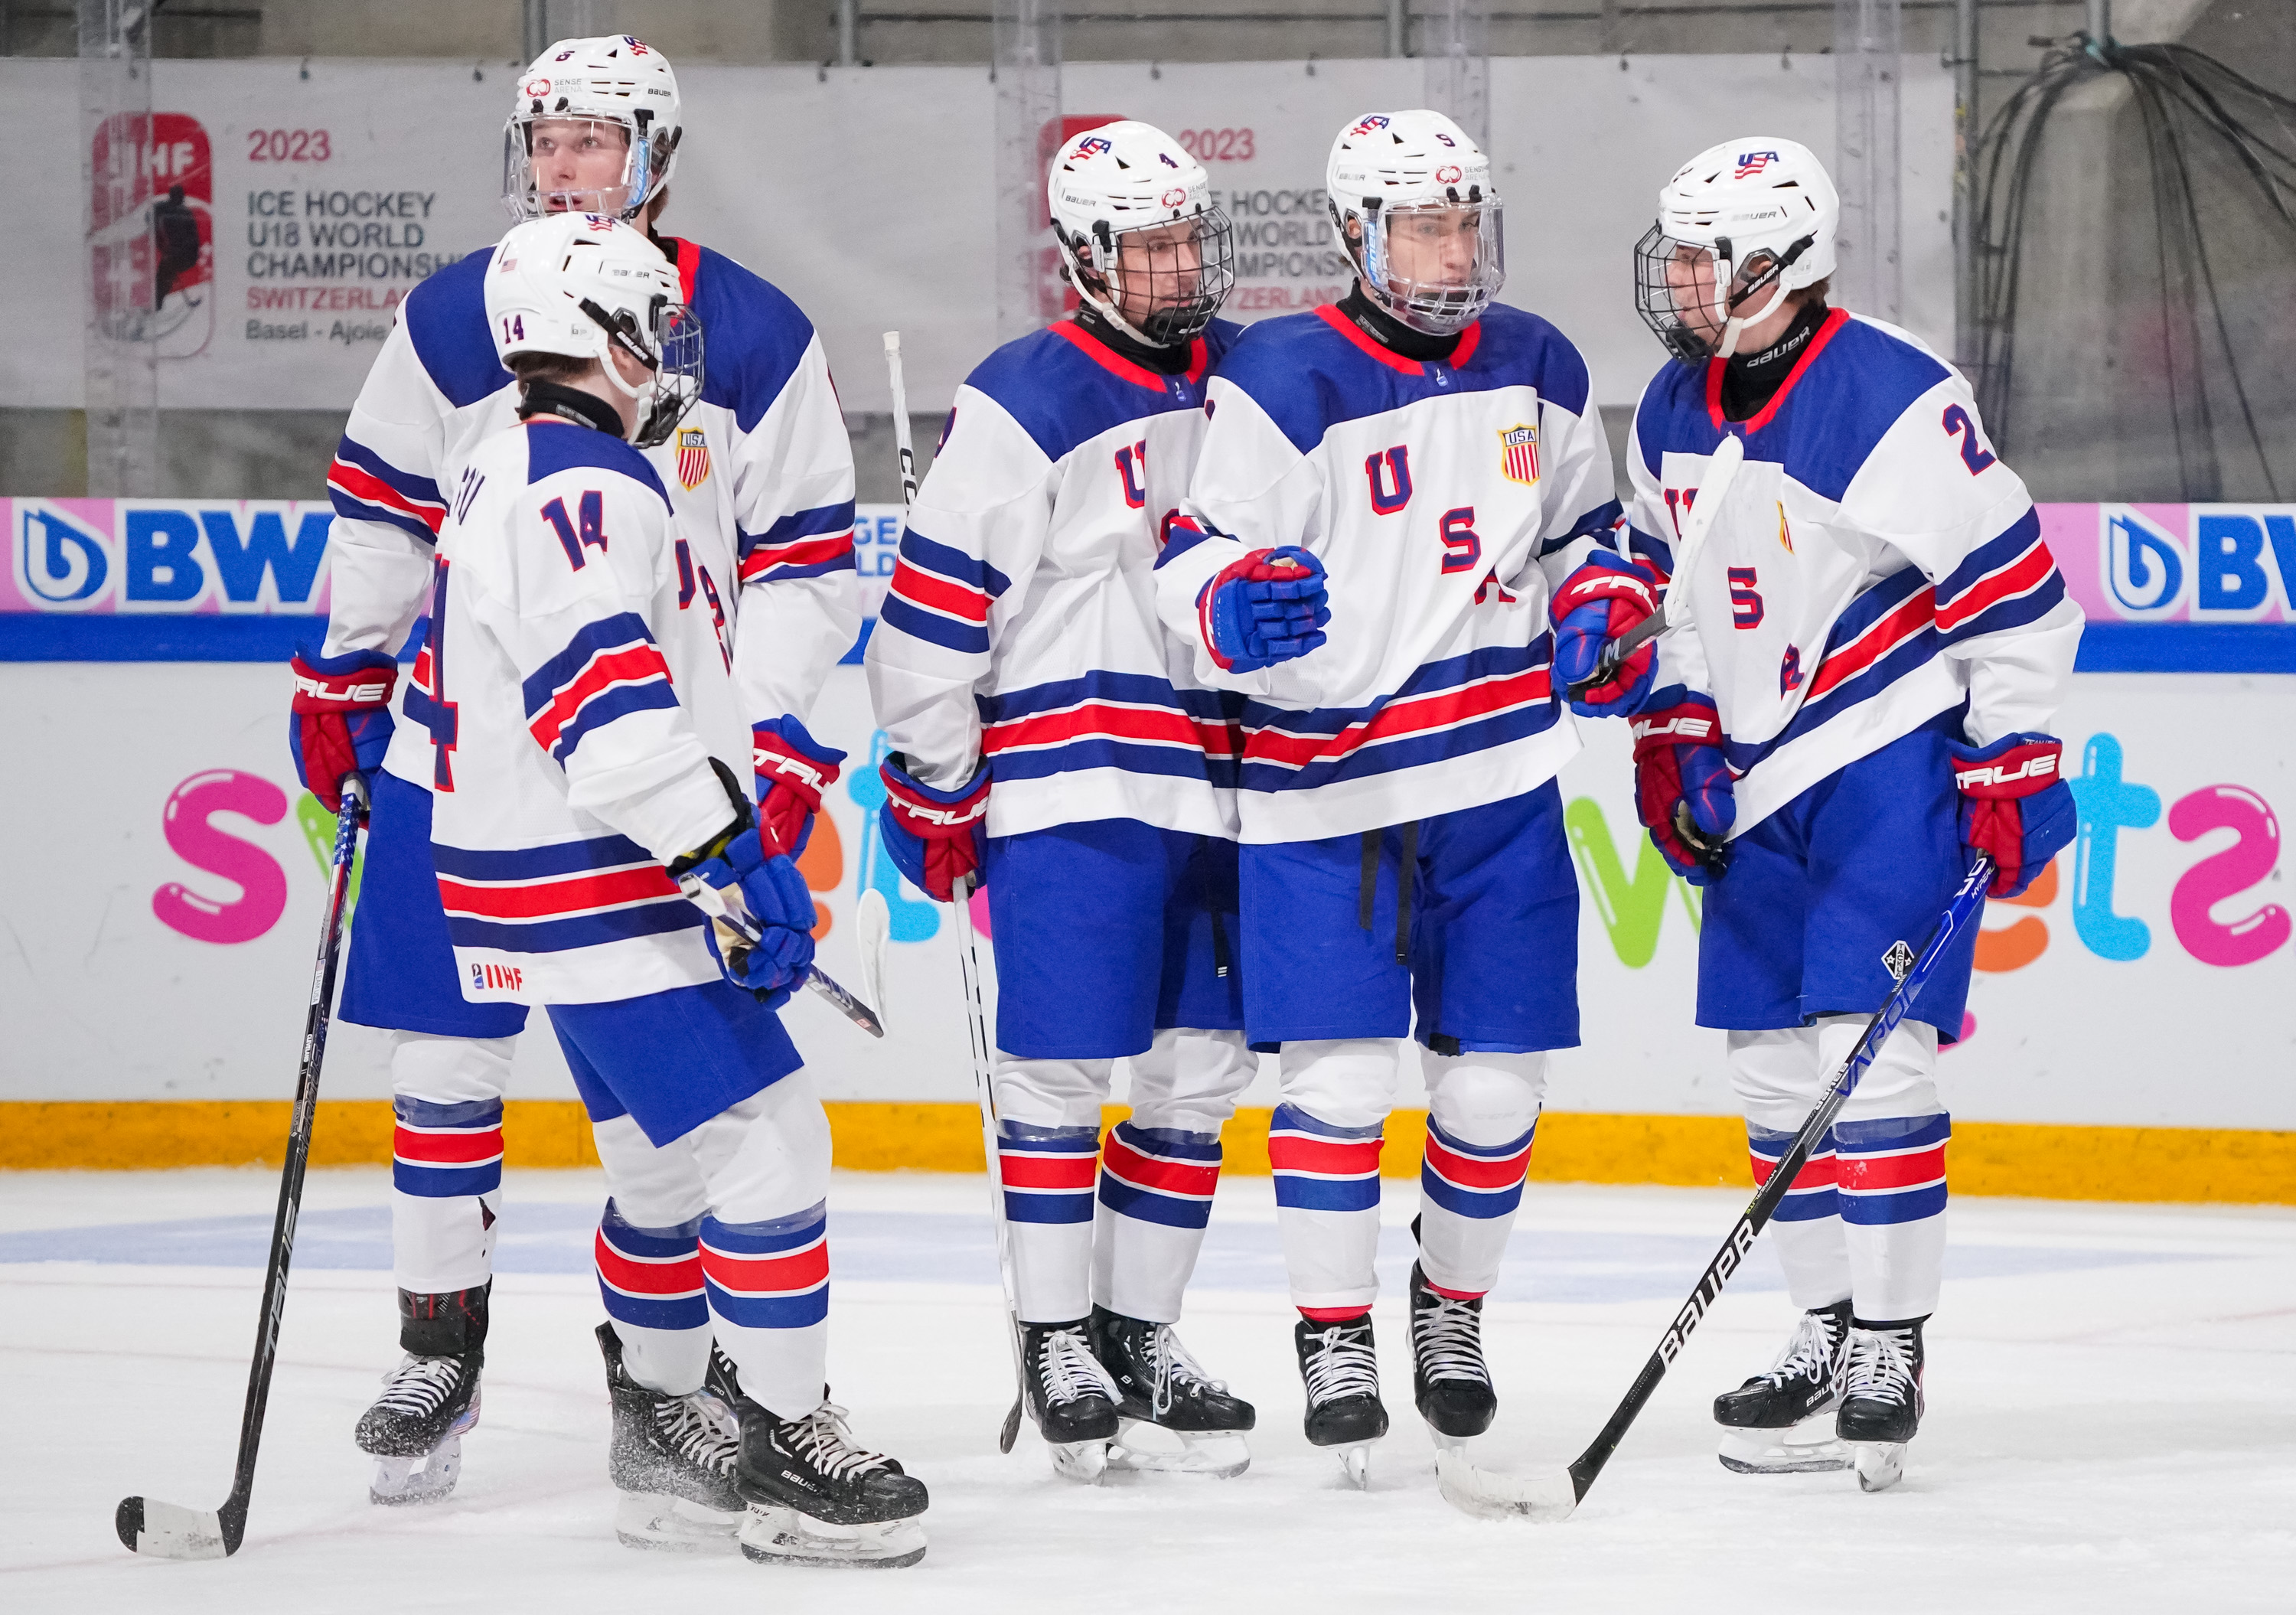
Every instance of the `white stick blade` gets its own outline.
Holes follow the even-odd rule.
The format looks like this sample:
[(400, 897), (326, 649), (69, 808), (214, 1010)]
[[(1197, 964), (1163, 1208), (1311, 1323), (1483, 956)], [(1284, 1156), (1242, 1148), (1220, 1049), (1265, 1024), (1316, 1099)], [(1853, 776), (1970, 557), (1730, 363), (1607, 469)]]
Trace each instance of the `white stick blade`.
[(856, 942), (860, 960), (862, 993), (882, 1023), (887, 1020), (887, 1007), (884, 994), (884, 975), (886, 951), (890, 939), (890, 909), (882, 890), (873, 887), (864, 892), (856, 906)]
[(141, 1526), (132, 1545), (137, 1553), (149, 1556), (184, 1560), (224, 1559), (228, 1554), (219, 1515), (214, 1511), (196, 1511), (163, 1502), (145, 1498), (142, 1503)]
[(1479, 1468), (1456, 1449), (1439, 1448), (1437, 1455), (1439, 1489), (1444, 1499), (1461, 1511), (1479, 1518), (1554, 1522), (1566, 1519), (1576, 1510), (1577, 1494), (1569, 1472), (1560, 1468), (1523, 1476), (1507, 1475)]

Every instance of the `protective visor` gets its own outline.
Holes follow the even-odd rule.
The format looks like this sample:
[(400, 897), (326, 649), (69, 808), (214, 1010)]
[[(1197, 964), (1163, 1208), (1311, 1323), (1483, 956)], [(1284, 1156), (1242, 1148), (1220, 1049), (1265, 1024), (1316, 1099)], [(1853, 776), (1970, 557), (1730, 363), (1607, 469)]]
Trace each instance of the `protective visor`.
[(649, 380), (634, 388), (626, 382), (610, 357), (602, 366), (611, 384), (639, 404), (640, 419), (631, 441), (642, 449), (667, 443), (676, 425), (698, 400), (705, 380), (704, 338), (701, 324), (689, 307), (657, 296), (652, 301), (648, 328), (641, 332), (635, 316), (626, 310), (611, 316), (594, 299), (583, 299), (581, 310), (608, 332), (610, 342), (648, 367)]
[(1480, 317), (1505, 283), (1504, 251), (1500, 202), (1495, 196), (1472, 204), (1434, 203), (1382, 208), (1371, 216), (1360, 266), (1368, 289), (1390, 315), (1410, 328), (1435, 336), (1453, 335)]
[(1079, 281), (1078, 291), (1151, 345), (1170, 348), (1192, 340), (1209, 326), (1234, 286), (1233, 227), (1224, 211), (1213, 205), (1185, 218), (1111, 231), (1103, 222), (1094, 226), (1086, 250), (1090, 273), (1099, 279), (1101, 287), (1088, 289)]
[[(567, 212), (588, 213), (626, 220), (634, 217), (659, 189), (670, 151), (668, 131), (657, 131), (650, 140), (640, 135), (641, 123), (617, 118), (529, 111), (513, 114), (504, 126), (503, 201), (512, 217), (521, 221)], [(593, 189), (552, 184), (546, 191), (537, 175), (533, 152), (537, 124), (553, 125), (549, 137), (579, 142), (587, 133), (611, 143), (617, 134), (627, 141), (619, 178)]]
[(1694, 365), (1734, 350), (1738, 329), (1763, 319), (1775, 311), (1789, 290), (1779, 283), (1789, 266), (1814, 243), (1809, 236), (1792, 243), (1782, 258), (1768, 250), (1755, 250), (1742, 265), (1734, 259), (1729, 237), (1717, 237), (1711, 244), (1685, 241), (1667, 234), (1661, 225), (1654, 225), (1636, 245), (1636, 302), (1642, 318), (1678, 361)]

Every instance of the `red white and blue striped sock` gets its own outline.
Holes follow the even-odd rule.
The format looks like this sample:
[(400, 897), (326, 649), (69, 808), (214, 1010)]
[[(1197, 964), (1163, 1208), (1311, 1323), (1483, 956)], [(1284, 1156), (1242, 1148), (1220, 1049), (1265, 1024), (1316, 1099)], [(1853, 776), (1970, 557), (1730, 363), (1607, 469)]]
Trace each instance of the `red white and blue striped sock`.
[(1423, 1160), (1419, 1240), (1421, 1266), (1431, 1288), (1453, 1299), (1473, 1299), (1488, 1292), (1496, 1282), (1513, 1223), (1521, 1202), (1537, 1121), (1515, 1137), (1491, 1144), (1472, 1144), (1448, 1132), (1431, 1116)]
[(627, 1369), (635, 1382), (664, 1394), (683, 1396), (700, 1389), (708, 1369), (710, 1317), (699, 1250), (702, 1217), (666, 1228), (644, 1228), (630, 1225), (610, 1197), (594, 1242), (594, 1260), (605, 1310), (623, 1344)]
[(1088, 1316), (1099, 1135), (1096, 1126), (1046, 1127), (1005, 1121), (999, 1127), (999, 1166), (1013, 1264), (1018, 1316), (1028, 1323), (1066, 1323)]
[(502, 1187), (502, 1103), (499, 1097), (442, 1103), (403, 1093), (396, 1096), (391, 1205), (393, 1264), (398, 1287), (414, 1293), (439, 1293), (477, 1287), (489, 1279)]
[(761, 1221), (733, 1223), (705, 1216), (699, 1229), (700, 1265), (718, 1341), (738, 1369), (744, 1395), (786, 1420), (818, 1407), (824, 1395), (830, 1267), (824, 1203), (793, 1214)]
[[(1849, 1256), (1838, 1212), (1837, 1158), (1833, 1131), (1815, 1149), (1770, 1220), (1767, 1230), (1779, 1258), (1792, 1301), (1805, 1311), (1833, 1306), (1850, 1294)], [(1797, 1133), (1748, 1122), (1750, 1167), (1757, 1187), (1768, 1183)]]
[(1103, 1147), (1098, 1185), (1093, 1250), (1092, 1295), (1120, 1316), (1168, 1324), (1179, 1320), (1184, 1293), (1202, 1244), (1223, 1158), (1218, 1134), (1140, 1127), (1128, 1120), (1114, 1127)]
[(1298, 1105), (1284, 1103), (1274, 1112), (1268, 1144), (1278, 1210), (1278, 1222), (1294, 1304), (1310, 1321), (1329, 1322), (1360, 1316), (1376, 1297), (1374, 1264), (1379, 1236), (1380, 1156), (1384, 1122), (1345, 1127), (1319, 1119)]
[(1862, 1319), (1898, 1319), (1927, 1316), (1938, 1308), (1947, 1221), (1946, 1147), (1951, 1135), (1949, 1115), (1939, 1114), (1838, 1121), (1833, 1129), (1838, 1157), (1840, 1211), (1856, 1315)]

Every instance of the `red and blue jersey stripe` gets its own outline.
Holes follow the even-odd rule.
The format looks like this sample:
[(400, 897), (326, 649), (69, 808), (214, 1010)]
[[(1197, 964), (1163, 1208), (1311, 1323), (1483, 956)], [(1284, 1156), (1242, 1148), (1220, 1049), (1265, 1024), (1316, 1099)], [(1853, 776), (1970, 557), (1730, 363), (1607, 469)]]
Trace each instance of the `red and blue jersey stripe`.
[(1218, 1134), (1200, 1135), (1174, 1129), (1137, 1127), (1128, 1120), (1112, 1128), (1102, 1154), (1098, 1201), (1117, 1214), (1175, 1228), (1201, 1229), (1207, 1226), (1223, 1155)]
[(890, 591), (880, 610), (880, 623), (960, 653), (985, 655), (990, 647), (986, 622), (992, 603), (1010, 588), (1010, 578), (986, 562), (932, 540), (912, 529), (904, 534)]
[(711, 1311), (726, 1322), (739, 1327), (773, 1329), (802, 1328), (823, 1322), (827, 1316), (830, 1271), (824, 1207), (818, 1205), (793, 1217), (752, 1223), (730, 1224), (705, 1217), (700, 1231), (700, 1263)]
[(1838, 1122), (1833, 1129), (1838, 1159), (1838, 1197), (1843, 1222), (1861, 1226), (1883, 1226), (1917, 1221), (1943, 1213), (1948, 1199), (1944, 1151), (1951, 1135), (1949, 1116), (1941, 1113), (1926, 1117)]
[(565, 648), (522, 682), (522, 694), (530, 734), (562, 766), (587, 733), (631, 711), (677, 706), (668, 668), (643, 619), (633, 611), (587, 623), (573, 635)]
[(1098, 767), (1207, 780), (1215, 786), (1234, 787), (1242, 745), (1242, 697), (1226, 693), (1177, 689), (1161, 676), (1095, 670), (1077, 677), (976, 698), (982, 727), (982, 749), (996, 780), (1039, 779)]
[[(1817, 1219), (1837, 1215), (1837, 1152), (1832, 1129), (1816, 1146), (1772, 1216), (1772, 1221), (1789, 1222)], [(1771, 1130), (1748, 1123), (1750, 1166), (1757, 1187), (1767, 1185), (1796, 1134)]]
[(1478, 1147), (1451, 1135), (1430, 1118), (1421, 1174), (1423, 1191), (1431, 1202), (1460, 1216), (1487, 1220), (1513, 1215), (1520, 1206), (1537, 1123), (1518, 1138), (1497, 1145)]
[(999, 1172), (1008, 1220), (1040, 1224), (1073, 1224), (1091, 1221), (1099, 1144), (1096, 1127), (1043, 1128), (1004, 1122), (998, 1131)]
[(709, 1320), (700, 1251), (701, 1217), (668, 1228), (641, 1228), (628, 1223), (610, 1197), (594, 1242), (594, 1258), (605, 1312), (618, 1324), (660, 1331), (705, 1328)]
[(337, 514), (348, 519), (382, 522), (398, 527), (428, 545), (434, 544), (447, 505), (435, 480), (395, 468), (379, 454), (346, 436), (340, 442), (327, 479), (331, 502)]
[(501, 1187), (503, 1150), (501, 1100), (494, 1099), (440, 1103), (404, 1094), (394, 1098), (393, 1186), (398, 1192), (422, 1198), (447, 1198), (492, 1193)]
[(1268, 1147), (1278, 1208), (1327, 1211), (1363, 1211), (1375, 1209), (1380, 1199), (1379, 1164), (1384, 1129), (1381, 1127), (1349, 1128), (1325, 1123), (1289, 1104), (1278, 1106), (1271, 1121)]
[(850, 501), (797, 512), (779, 518), (761, 536), (738, 532), (739, 575), (742, 582), (775, 582), (823, 576), (832, 571), (855, 570), (853, 535), (856, 505)]
[(431, 849), (451, 943), (455, 947), (527, 953), (551, 953), (702, 927), (701, 912), (685, 899), (661, 864), (633, 840), (611, 835), (514, 850), (473, 850), (433, 841)]

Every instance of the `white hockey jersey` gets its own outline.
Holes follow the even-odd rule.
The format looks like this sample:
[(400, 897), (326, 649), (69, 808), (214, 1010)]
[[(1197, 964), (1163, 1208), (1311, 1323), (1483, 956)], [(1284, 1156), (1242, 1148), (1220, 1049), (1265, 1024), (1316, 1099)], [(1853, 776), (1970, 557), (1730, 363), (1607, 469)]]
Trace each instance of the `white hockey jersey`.
[(1205, 428), (1204, 377), (1235, 338), (1236, 327), (1218, 322), (1195, 342), (1187, 372), (1168, 377), (1133, 363), (1070, 321), (1005, 345), (977, 368), (960, 389), (941, 445), (911, 513), (895, 574), (865, 656), (876, 719), (924, 783), (947, 789), (964, 783), (984, 758), (992, 773), (987, 830), (1000, 837), (1071, 823), (1126, 816), (1171, 829), (1232, 837), (1236, 734), (1230, 720), (1233, 701), (1200, 687), (1158, 623), (1152, 571), (1163, 527), (1183, 497)]
[[(1521, 310), (1494, 305), (1443, 362), (1419, 363), (1386, 349), (1333, 307), (1255, 324), (1236, 342), (1210, 386), (1211, 418), (1185, 508), (1159, 560), (1159, 611), (1205, 684), (1246, 693), (1238, 808), (1241, 840), (1273, 843), (1357, 832), (1508, 799), (1551, 779), (1579, 743), (1550, 685), (1549, 593), (1597, 547), (1606, 547), (1619, 515), (1609, 455), (1580, 354), (1552, 324)], [(1291, 544), (1310, 550), (1328, 569), (1328, 643), (1305, 656), (1256, 673), (1223, 672), (1202, 644), (1197, 606), (1209, 580), (1247, 551)]]
[(2021, 480), (1993, 454), (1964, 378), (1914, 337), (1882, 323), (1834, 309), (1818, 328), (1778, 392), (1749, 421), (1726, 423), (1720, 409), (1722, 360), (1694, 368), (1669, 361), (1647, 387), (1637, 409), (1630, 461), (1632, 551), (1664, 573), (1714, 448), (1726, 432), (1743, 439), (1746, 457), (1685, 578), (1670, 588), (1655, 704), (1669, 705), (1669, 685), (1704, 691), (1715, 699), (1736, 785), (1736, 832), (1747, 831), (1813, 784), (1967, 700), (1966, 734), (1979, 745), (2018, 731), (2049, 731), (2066, 687), (2084, 619), (2042, 538), (2038, 514)]
[[(854, 490), (849, 443), (819, 340), (803, 314), (780, 291), (728, 258), (683, 240), (664, 238), (708, 343), (704, 392), (668, 443), (646, 455), (676, 507), (701, 596), (734, 635), (743, 714), (754, 724), (788, 714), (807, 717), (832, 667), (856, 641), (861, 619), (851, 542)], [(434, 541), (463, 461), (482, 442), (515, 423), (516, 387), (498, 361), (486, 324), (482, 287), (492, 248), (443, 268), (414, 289), (361, 390), (328, 479), (336, 517), (330, 536), (331, 615), (324, 652), (398, 651), (423, 611)], [(418, 651), (385, 768), (415, 783), (430, 780), (427, 660)]]
[(656, 469), (629, 444), (583, 426), (538, 420), (493, 435), (467, 457), (439, 538), (430, 608), (430, 723), (423, 779), (433, 786), (432, 853), (463, 994), (469, 1002), (584, 1003), (624, 999), (719, 979), (700, 911), (680, 895), (664, 865), (710, 841), (734, 816), (726, 789), (709, 764), (713, 754), (746, 782), (751, 744), (732, 680), (733, 647), (705, 596)]

